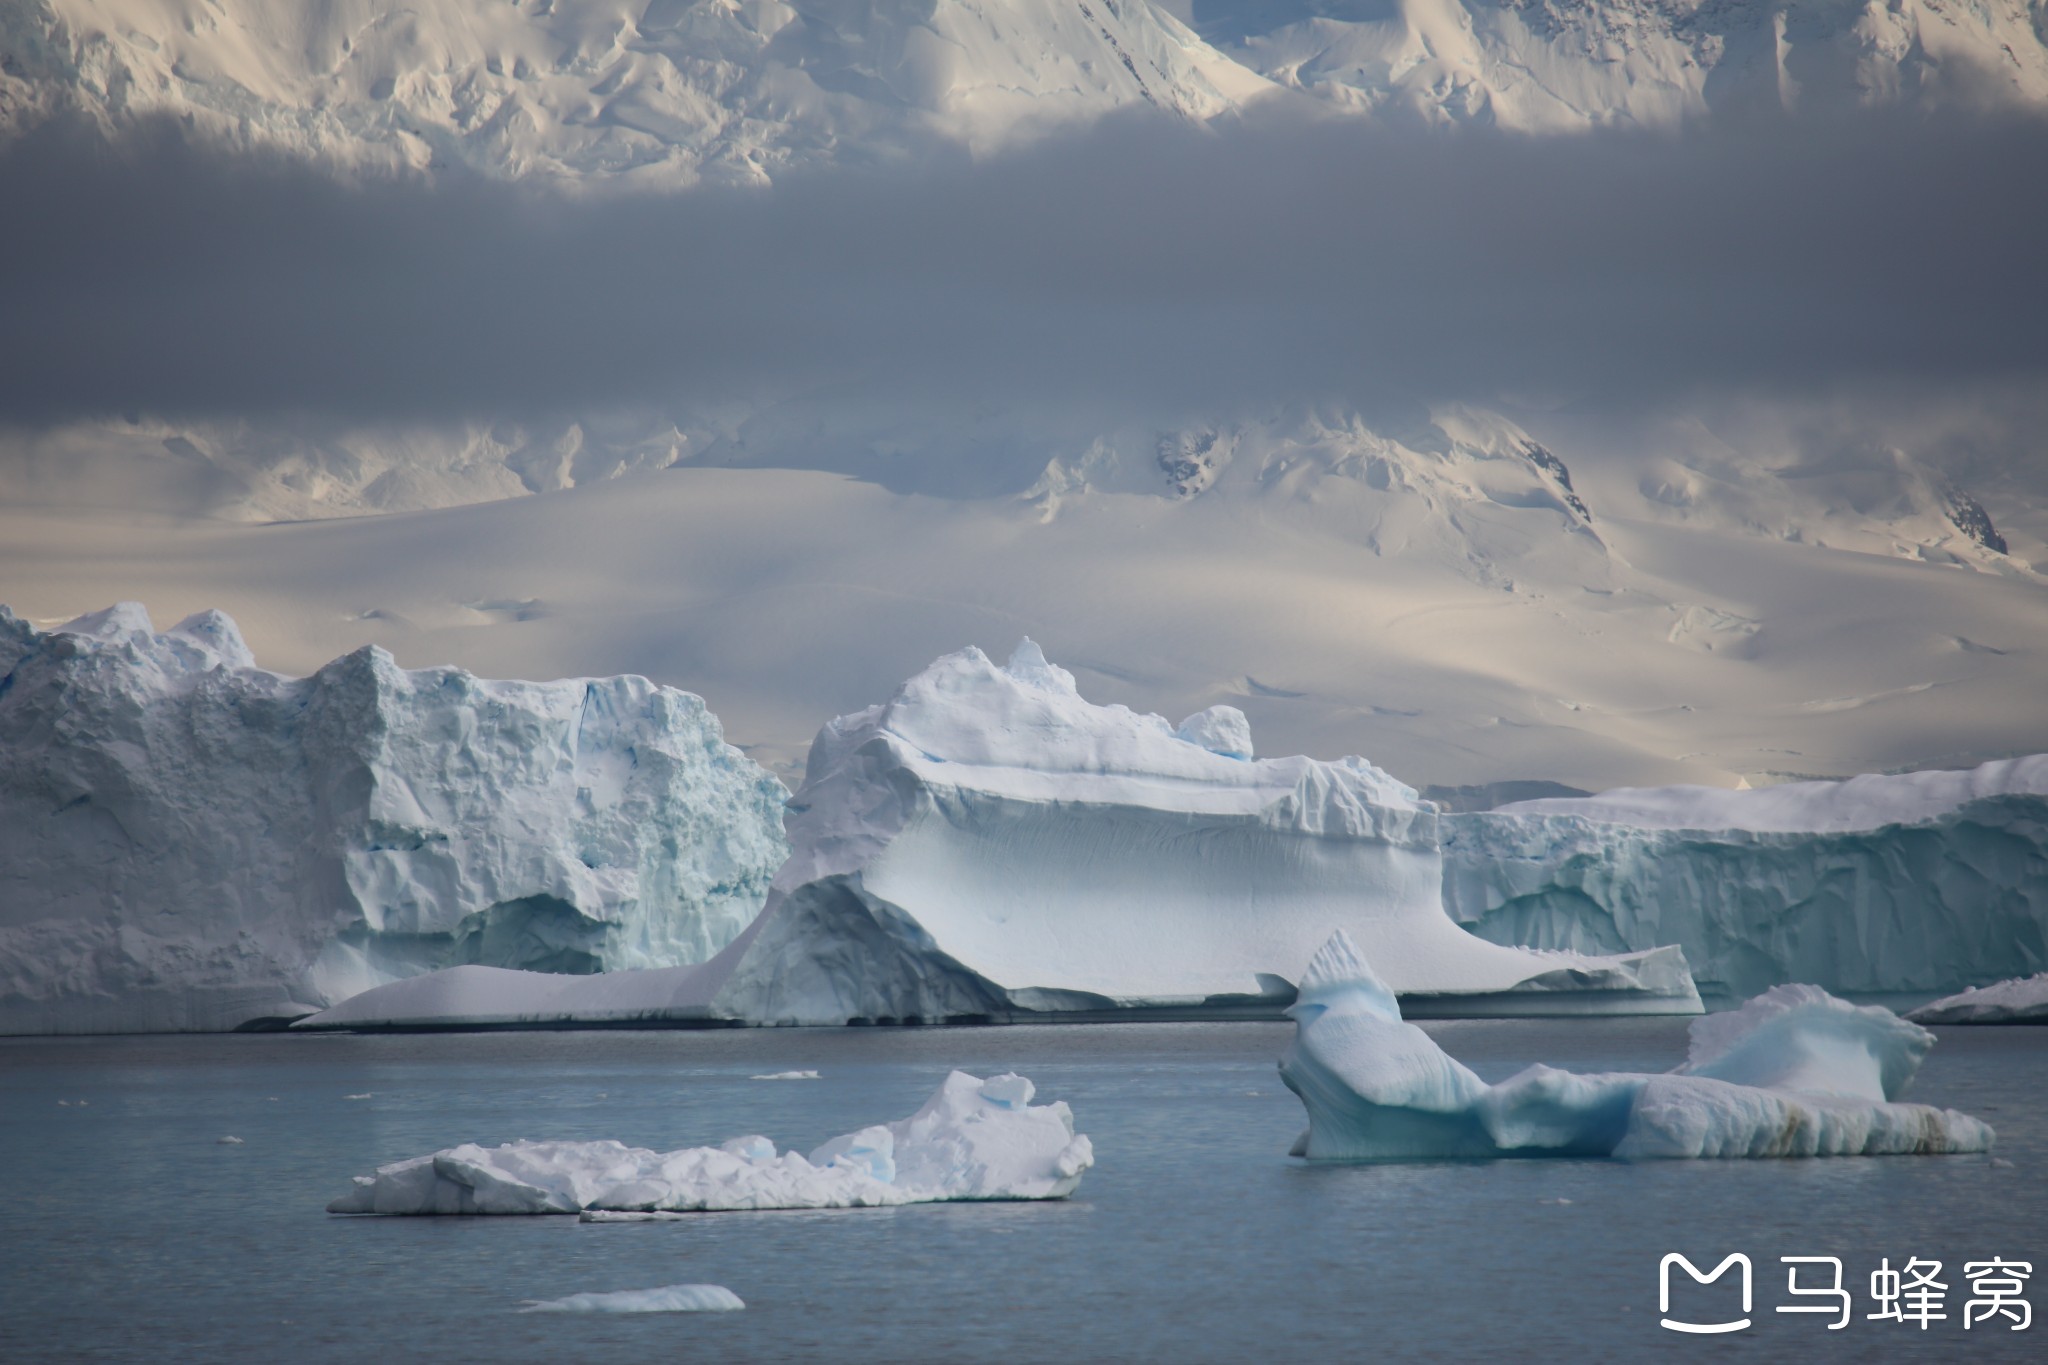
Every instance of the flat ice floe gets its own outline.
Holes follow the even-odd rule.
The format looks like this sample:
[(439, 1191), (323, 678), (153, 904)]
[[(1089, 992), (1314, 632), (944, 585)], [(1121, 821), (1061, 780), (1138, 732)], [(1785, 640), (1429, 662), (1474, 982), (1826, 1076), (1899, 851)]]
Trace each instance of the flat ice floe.
[(778, 1151), (768, 1138), (748, 1135), (719, 1145), (661, 1153), (609, 1141), (516, 1142), (489, 1148), (466, 1144), (381, 1167), (327, 1207), (340, 1214), (642, 1214), (748, 1210), (874, 1207), (939, 1201), (1060, 1199), (1070, 1195), (1093, 1160), (1089, 1138), (1077, 1133), (1067, 1104), (1031, 1105), (1035, 1089), (1028, 1079), (1010, 1073), (981, 1080), (956, 1070), (916, 1115), (830, 1139), (808, 1155)]
[(739, 1311), (745, 1308), (744, 1301), (724, 1286), (701, 1284), (682, 1284), (638, 1290), (578, 1293), (553, 1300), (531, 1302), (520, 1311), (532, 1313), (647, 1313)]
[(2048, 972), (2027, 977), (2010, 979), (1934, 1001), (1910, 1012), (1906, 1017), (1920, 1024), (2048, 1024)]
[(1283, 1081), (1302, 1099), (1311, 1123), (1292, 1153), (1314, 1159), (1385, 1160), (1560, 1156), (1643, 1159), (1869, 1155), (1987, 1152), (1995, 1136), (1987, 1124), (1955, 1111), (1895, 1102), (1934, 1041), (1931, 1033), (1881, 1008), (1853, 1006), (1811, 986), (1781, 986), (1735, 1010), (1694, 1021), (1688, 1063), (1669, 1074), (1580, 1074), (1537, 1065), (1493, 1086), (1443, 1052), (1424, 1030), (1403, 1021), (1393, 995), (1340, 930), (1313, 958), (1293, 1009), (1298, 1031), (1280, 1066)]
[(813, 742), (805, 780), (787, 807), (791, 854), (774, 879), (764, 911), (726, 950), (701, 966), (566, 980), (469, 966), (382, 987), (304, 1022), (314, 1028), (732, 1018), (761, 1025), (1011, 1018), (1130, 1010), (1277, 1011), (1294, 995), (1289, 975), (1338, 926), (1363, 943), (1413, 1009), (1436, 1014), (1690, 1013), (1700, 1009), (1682, 954), (1666, 947), (1615, 955), (1533, 951), (1490, 943), (1454, 924), (1443, 910), (1437, 809), (1365, 759), (1254, 758), (1248, 722), (1237, 709), (1218, 705), (1176, 724), (1120, 706), (1093, 706), (1028, 638), (1002, 666), (975, 648), (948, 655), (902, 685), (888, 702), (829, 722)]

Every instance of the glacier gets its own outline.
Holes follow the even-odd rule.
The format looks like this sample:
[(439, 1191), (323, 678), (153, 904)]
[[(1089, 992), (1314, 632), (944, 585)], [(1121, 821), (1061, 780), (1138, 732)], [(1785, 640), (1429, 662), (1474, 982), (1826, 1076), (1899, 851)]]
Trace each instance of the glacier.
[(450, 667), (405, 671), (381, 648), (362, 648), (301, 679), (259, 669), (231, 619), (204, 611), (159, 634), (140, 605), (126, 602), (45, 632), (0, 609), (0, 1034), (208, 1030), (310, 1012), (384, 982), (460, 962), (574, 973), (705, 960), (754, 918), (786, 849), (780, 818), (784, 787), (723, 740), (718, 722), (698, 697), (633, 676), (540, 683), (487, 681)]
[(974, 647), (945, 656), (902, 685), (888, 702), (830, 721), (818, 735), (786, 821), (792, 847), (759, 918), (708, 964), (573, 980), (467, 965), (383, 987), (301, 1022), (311, 1028), (690, 1020), (816, 1025), (1036, 1018), (1274, 1013), (1293, 997), (1287, 971), (1340, 925), (1368, 944), (1414, 1012), (1459, 1014), (1692, 1013), (1700, 1006), (1681, 953), (1667, 948), (1604, 956), (1501, 947), (1463, 931), (1442, 912), (1436, 809), (1364, 759), (1255, 758), (1248, 722), (1235, 707), (1213, 706), (1180, 722), (1089, 702), (1028, 637), (1002, 666)]
[(1090, 1139), (1076, 1132), (1072, 1112), (1064, 1100), (1035, 1106), (1033, 1082), (1012, 1073), (981, 1079), (955, 1070), (914, 1116), (831, 1138), (809, 1154), (777, 1152), (771, 1140), (754, 1134), (709, 1147), (659, 1153), (610, 1141), (514, 1142), (491, 1148), (466, 1144), (380, 1167), (373, 1176), (357, 1176), (352, 1191), (327, 1205), (336, 1214), (647, 1214), (745, 1210), (880, 1207), (941, 1201), (1061, 1199), (1072, 1193), (1093, 1161)]
[(1452, 917), (1490, 939), (1599, 953), (1672, 942), (1681, 945), (1702, 991), (1739, 998), (1785, 981), (1810, 981), (1833, 991), (1876, 993), (1942, 992), (2048, 969), (2048, 754), (1951, 771), (1926, 771), (1741, 790), (1690, 787), (1623, 789), (1592, 797), (1527, 801), (1444, 818), (1445, 902)]
[(2009, 979), (1932, 1001), (1908, 1013), (1906, 1017), (1920, 1024), (2027, 1024), (2048, 1023), (2048, 971), (2027, 977)]
[(1669, 1074), (1579, 1074), (1537, 1064), (1494, 1086), (1449, 1057), (1424, 1030), (1404, 1021), (1393, 992), (1340, 930), (1312, 958), (1291, 1013), (1298, 1027), (1280, 1066), (1283, 1082), (1302, 1100), (1310, 1122), (1291, 1154), (1312, 1159), (1377, 1160), (1562, 1156), (1637, 1159), (1933, 1154), (1989, 1151), (1995, 1134), (1987, 1124), (1959, 1112), (1896, 1102), (1934, 1041), (1931, 1033), (1879, 1007), (1851, 1005), (1809, 985), (1780, 986), (1735, 1010), (1694, 1020), (1687, 1063)]

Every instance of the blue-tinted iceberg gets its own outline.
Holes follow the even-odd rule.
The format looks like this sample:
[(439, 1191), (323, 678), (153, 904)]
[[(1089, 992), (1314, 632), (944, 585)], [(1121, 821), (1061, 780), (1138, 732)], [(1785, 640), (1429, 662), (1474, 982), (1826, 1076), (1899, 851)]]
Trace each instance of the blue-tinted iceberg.
[(1424, 1030), (1402, 1020), (1395, 998), (1341, 930), (1314, 955), (1292, 1010), (1298, 1031), (1279, 1067), (1284, 1081), (1302, 1100), (1311, 1122), (1293, 1152), (1313, 1159), (1378, 1160), (1553, 1156), (1657, 1158), (1815, 1156), (1988, 1151), (1994, 1136), (1987, 1124), (1955, 1111), (1895, 1102), (1934, 1040), (1930, 1033), (1880, 1008), (1854, 1006), (1811, 986), (1781, 986), (1735, 1011), (1694, 1021), (1688, 1063), (1670, 1074), (1578, 1074), (1537, 1065), (1493, 1086), (1443, 1052)]
[(1012, 1073), (981, 1080), (956, 1070), (916, 1115), (831, 1139), (810, 1153), (777, 1152), (771, 1140), (758, 1136), (665, 1153), (604, 1141), (516, 1142), (488, 1148), (469, 1143), (381, 1167), (328, 1206), (329, 1212), (349, 1214), (668, 1214), (716, 1211), (874, 1207), (939, 1201), (1060, 1199), (1070, 1195), (1093, 1160), (1089, 1139), (1075, 1131), (1072, 1113), (1063, 1101), (1033, 1106), (1034, 1086)]
[(1491, 940), (1598, 954), (1672, 943), (1682, 947), (1701, 991), (1736, 1000), (1787, 981), (1807, 981), (1841, 992), (1938, 992), (2048, 970), (2048, 754), (1955, 771), (1929, 771), (1735, 791), (1697, 787), (1619, 790), (1588, 798), (1528, 801), (1444, 818), (1445, 904), (1453, 918)]
[(1218, 705), (1181, 722), (1086, 701), (1069, 675), (1026, 639), (1004, 666), (973, 648), (939, 659), (882, 704), (829, 722), (814, 741), (804, 783), (788, 806), (791, 849), (757, 922), (702, 968), (611, 975), (568, 983), (469, 968), (385, 987), (308, 1021), (312, 1027), (702, 1018), (801, 1024), (1035, 1016), (1144, 1010), (1275, 1012), (1293, 996), (1289, 976), (1336, 925), (1363, 942), (1413, 1009), (1435, 1013), (1689, 1013), (1700, 1007), (1681, 954), (1669, 948), (1612, 956), (1506, 948), (1464, 931), (1443, 913), (1436, 808), (1364, 759), (1256, 758), (1243, 713)]
[(718, 722), (698, 697), (633, 677), (536, 683), (487, 681), (450, 667), (405, 671), (383, 650), (366, 647), (300, 679), (259, 669), (230, 619), (204, 611), (159, 634), (141, 607), (129, 602), (45, 632), (0, 611), (0, 1033), (223, 1030), (263, 1016), (300, 1015), (405, 975), (463, 962), (571, 973), (700, 962), (722, 948), (756, 915), (784, 852), (780, 783), (723, 741)]

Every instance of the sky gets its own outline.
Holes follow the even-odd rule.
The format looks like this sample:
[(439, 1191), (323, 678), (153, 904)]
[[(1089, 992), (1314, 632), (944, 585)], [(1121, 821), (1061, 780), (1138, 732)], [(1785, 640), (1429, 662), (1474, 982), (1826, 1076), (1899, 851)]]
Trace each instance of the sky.
[(843, 387), (870, 400), (945, 395), (1163, 408), (1294, 399), (1558, 397), (1599, 407), (1678, 401), (1705, 388), (1752, 393), (2030, 391), (2048, 374), (2048, 175), (2048, 120), (1887, 114), (1722, 123), (1686, 134), (1616, 132), (1540, 139), (1482, 132), (1407, 134), (1281, 112), (1199, 127), (1138, 112), (996, 157), (886, 172), (789, 174), (772, 189), (579, 196), (460, 177), (339, 179), (316, 166), (193, 145), (173, 123), (145, 124), (117, 143), (73, 125), (46, 125), (0, 150), (0, 422), (29, 426), (136, 410), (193, 419), (311, 414), (357, 420), (462, 417)]

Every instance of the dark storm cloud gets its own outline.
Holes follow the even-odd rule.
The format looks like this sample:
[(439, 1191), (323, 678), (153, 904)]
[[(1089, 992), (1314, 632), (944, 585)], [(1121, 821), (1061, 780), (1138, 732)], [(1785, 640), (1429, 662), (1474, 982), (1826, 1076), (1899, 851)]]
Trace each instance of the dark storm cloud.
[(773, 190), (581, 199), (475, 181), (342, 183), (284, 159), (212, 152), (159, 125), (114, 147), (72, 128), (38, 131), (0, 154), (0, 416), (23, 422), (136, 409), (189, 416), (314, 412), (363, 417), (519, 411), (834, 383), (908, 401), (938, 390), (1004, 400), (1165, 402), (1557, 392), (1600, 400), (1657, 400), (1700, 385), (1797, 392), (1835, 384), (1954, 382), (2048, 373), (2048, 123), (1867, 116), (1669, 136), (1388, 135), (1353, 122), (1241, 124), (1209, 131), (1133, 117), (997, 159), (906, 172), (788, 176)]

